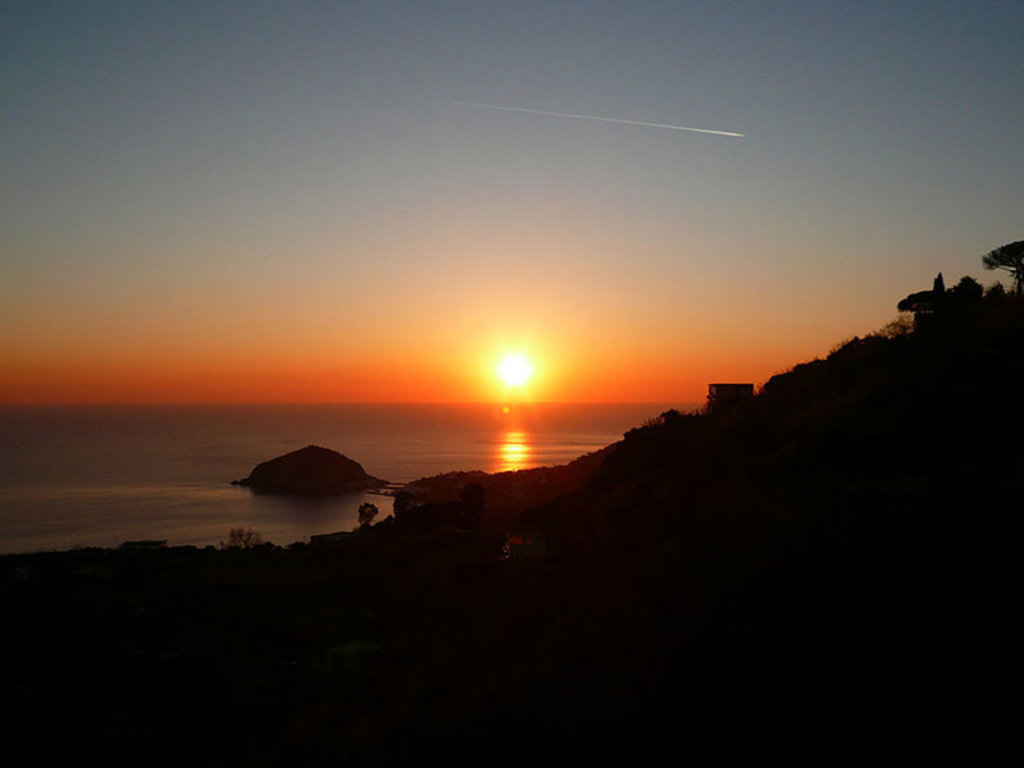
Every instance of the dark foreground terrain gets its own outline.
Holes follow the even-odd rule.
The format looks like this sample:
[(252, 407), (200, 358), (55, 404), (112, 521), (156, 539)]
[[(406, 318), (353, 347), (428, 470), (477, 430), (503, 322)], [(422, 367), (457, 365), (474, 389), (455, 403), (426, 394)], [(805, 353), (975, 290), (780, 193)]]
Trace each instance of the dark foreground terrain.
[(561, 471), (433, 479), (433, 506), (409, 499), (398, 516), (331, 545), (237, 550), (83, 551), (0, 558), (5, 754), (54, 761), (270, 765), (401, 764), (440, 758), (449, 764), (602, 760), (738, 763), (779, 757), (829, 763), (884, 758), (905, 762), (993, 763), (1009, 750), (1019, 665), (1011, 628), (1019, 611), (1024, 355), (1024, 309), (1018, 300), (985, 298), (950, 311), (917, 333), (892, 333), (850, 341), (828, 356), (770, 380), (760, 395), (707, 415), (664, 414), (603, 453)]

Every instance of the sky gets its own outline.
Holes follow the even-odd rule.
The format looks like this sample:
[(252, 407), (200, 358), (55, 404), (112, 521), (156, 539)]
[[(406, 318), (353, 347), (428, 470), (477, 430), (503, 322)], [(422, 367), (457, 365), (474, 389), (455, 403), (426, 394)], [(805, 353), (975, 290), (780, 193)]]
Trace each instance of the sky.
[[(711, 382), (758, 382), (894, 320), (900, 297), (929, 286), (938, 271), (950, 286), (966, 273), (989, 285), (1000, 277), (980, 265), (984, 252), (1024, 237), (1024, 2), (1009, 0), (571, 2), (51, 2), (0, 3), (0, 403), (301, 402), (567, 401), (698, 402)], [(527, 356), (535, 373), (521, 391), (509, 392), (494, 372), (509, 351)], [(743, 133), (740, 137), (551, 115), (544, 111)]]

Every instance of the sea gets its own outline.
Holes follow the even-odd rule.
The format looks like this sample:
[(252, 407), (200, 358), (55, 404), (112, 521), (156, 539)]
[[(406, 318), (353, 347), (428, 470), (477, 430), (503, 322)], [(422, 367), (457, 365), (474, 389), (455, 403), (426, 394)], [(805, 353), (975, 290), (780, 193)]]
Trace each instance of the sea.
[(277, 546), (306, 541), (313, 535), (355, 529), (359, 505), (368, 500), (379, 508), (379, 520), (391, 512), (392, 498), (376, 493), (353, 493), (329, 498), (298, 498), (255, 493), (230, 481), (246, 477), (256, 464), (310, 444), (331, 448), (359, 462), (368, 473), (396, 484), (456, 470), (507, 471), (562, 464), (621, 439), (623, 433), (670, 408), (690, 410), (693, 404), (471, 404), (177, 405), (152, 406), (0, 406), (0, 554), (118, 546), (126, 541), (163, 540), (170, 546), (219, 546), (234, 528), (247, 528)]

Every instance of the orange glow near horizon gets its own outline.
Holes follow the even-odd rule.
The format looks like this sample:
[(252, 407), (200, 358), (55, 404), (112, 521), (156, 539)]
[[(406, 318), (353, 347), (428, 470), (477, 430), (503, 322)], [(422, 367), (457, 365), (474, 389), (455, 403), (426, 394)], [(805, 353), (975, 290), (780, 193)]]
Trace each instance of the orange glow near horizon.
[(757, 354), (750, 350), (742, 357), (732, 358), (725, 353), (694, 349), (689, 355), (659, 356), (640, 350), (610, 346), (606, 349), (560, 341), (557, 348), (572, 349), (572, 355), (558, 352), (553, 339), (545, 349), (531, 349), (525, 370), (485, 351), (484, 344), (441, 350), (434, 348), (406, 354), (400, 353), (317, 358), (311, 351), (304, 355), (268, 354), (263, 360), (241, 355), (219, 359), (204, 355), (97, 356), (93, 359), (9, 360), (0, 362), (0, 404), (293, 403), (342, 402), (492, 402), (510, 405), (527, 402), (703, 402), (708, 382), (717, 380), (762, 382), (801, 360), (799, 356)]
[(681, 330), (670, 339), (650, 328), (636, 336), (616, 331), (613, 320), (587, 324), (573, 318), (540, 316), (519, 330), (492, 323), (467, 332), (475, 316), (459, 315), (450, 324), (419, 328), (406, 338), (391, 326), (351, 340), (326, 325), (308, 333), (264, 335), (258, 343), (226, 342), (191, 333), (177, 336), (161, 333), (148, 342), (142, 335), (100, 335), (76, 345), (61, 345), (46, 337), (20, 338), (0, 364), (0, 404), (298, 403), (365, 402), (491, 402), (511, 405), (532, 402), (703, 402), (710, 381), (749, 381), (757, 384), (809, 357), (803, 339), (782, 337), (771, 346), (753, 344), (729, 328), (716, 329), (716, 335)]
[[(772, 375), (823, 352), (852, 330), (863, 332), (873, 326), (866, 324), (851, 327), (842, 313), (829, 311), (810, 323), (806, 311), (769, 305), (765, 292), (736, 295), (731, 283), (661, 282), (647, 284), (618, 269), (608, 255), (628, 250), (628, 242), (598, 243), (554, 223), (505, 243), (478, 223), (468, 235), (455, 226), (432, 225), (444, 229), (440, 241), (428, 230), (414, 247), (424, 263), (471, 263), (476, 266), (431, 272), (413, 264), (408, 279), (426, 287), (444, 273), (446, 282), (436, 290), (404, 292), (399, 300), (361, 291), (335, 295), (344, 282), (318, 273), (315, 286), (288, 273), (265, 294), (246, 284), (223, 292), (223, 281), (208, 281), (172, 297), (133, 284), (108, 296), (104, 284), (92, 292), (70, 292), (44, 304), (53, 310), (42, 316), (43, 294), (20, 293), (16, 301), (0, 309), (0, 404), (532, 402), (703, 402), (709, 381), (763, 382)], [(469, 260), (468, 244), (487, 246), (494, 264), (523, 253), (532, 254), (511, 276)], [(605, 255), (605, 272), (581, 262), (589, 251)], [(617, 300), (621, 286), (629, 289), (624, 300)], [(671, 294), (659, 295), (663, 283), (671, 288)]]

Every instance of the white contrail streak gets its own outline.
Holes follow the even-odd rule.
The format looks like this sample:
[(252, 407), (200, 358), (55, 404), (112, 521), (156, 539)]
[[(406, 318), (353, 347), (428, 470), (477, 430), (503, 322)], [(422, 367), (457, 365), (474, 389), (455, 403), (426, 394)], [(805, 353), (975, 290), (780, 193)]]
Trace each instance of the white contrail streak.
[(682, 131), (733, 137), (745, 137), (745, 134), (736, 132), (639, 121), (625, 119), (566, 113), (517, 107), (504, 106), (482, 103), (446, 100), (441, 100), (442, 103), (506, 111), (588, 120)]

